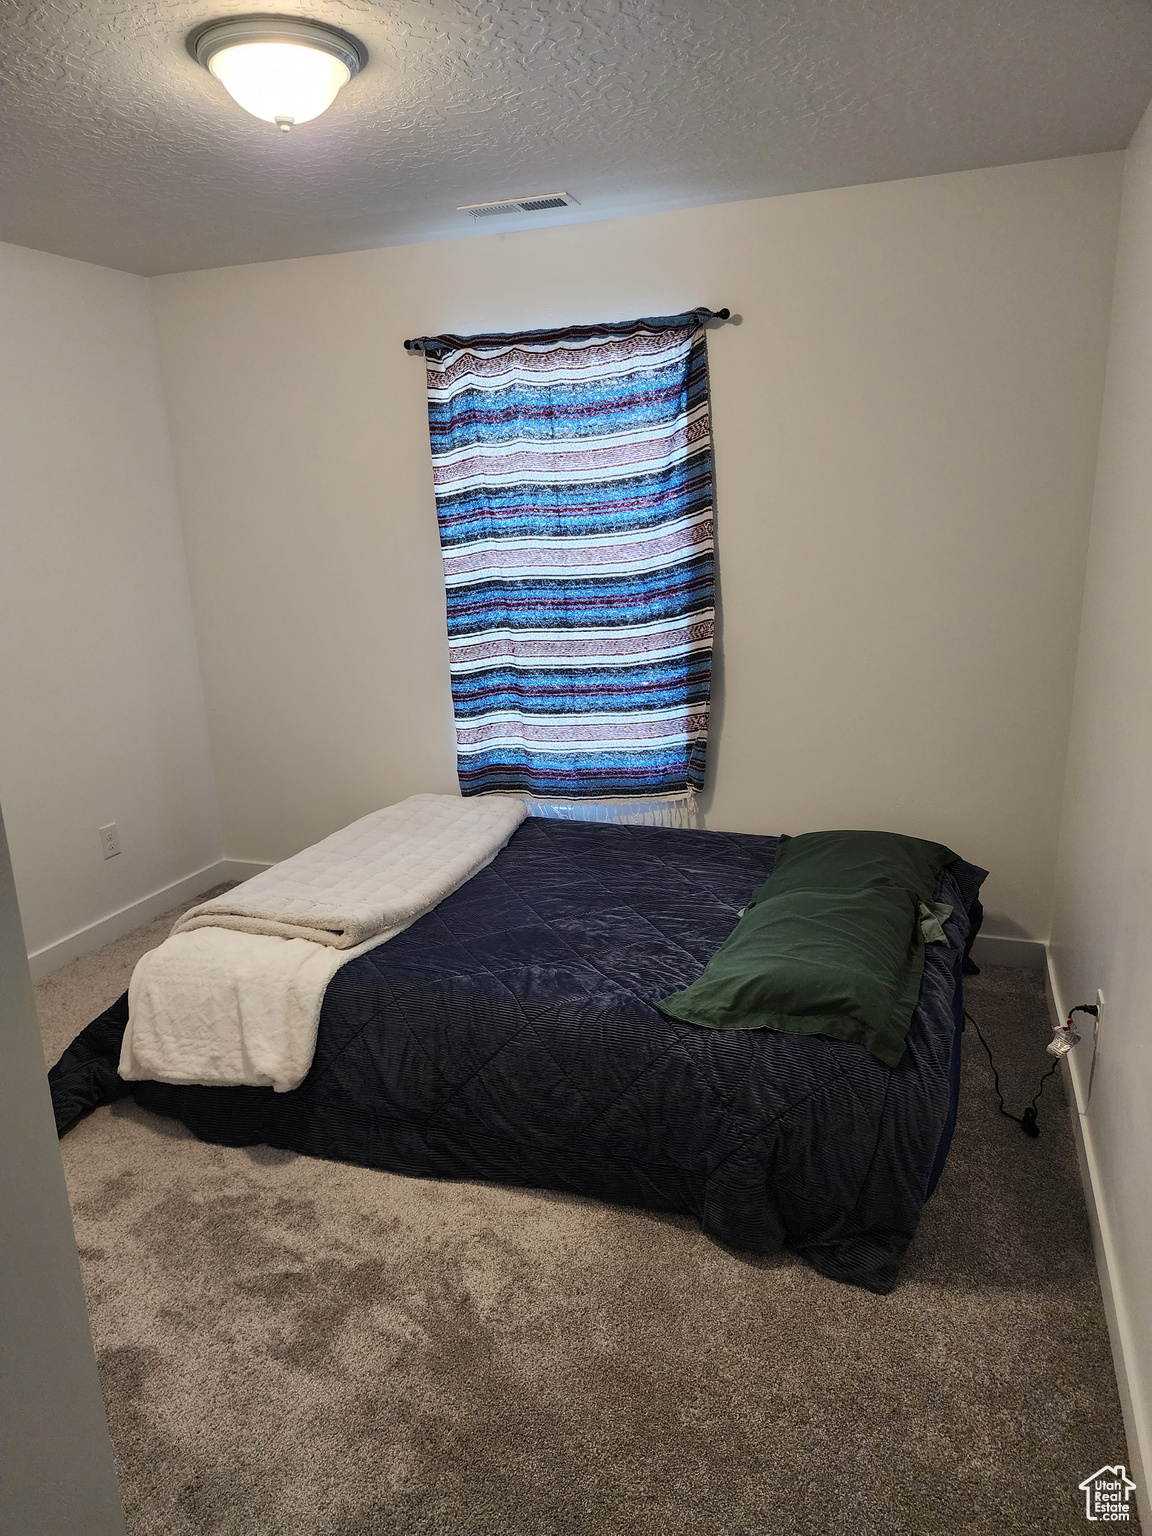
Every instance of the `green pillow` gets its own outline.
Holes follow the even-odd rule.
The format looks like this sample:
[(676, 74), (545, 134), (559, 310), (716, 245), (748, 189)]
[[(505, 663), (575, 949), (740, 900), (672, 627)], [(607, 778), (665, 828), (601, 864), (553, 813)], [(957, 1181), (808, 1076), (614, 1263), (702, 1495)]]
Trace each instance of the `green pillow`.
[(941, 871), (958, 856), (942, 845), (886, 832), (820, 832), (780, 840), (772, 875), (756, 893), (740, 921), (694, 984), (657, 1005), (663, 1012), (687, 1022), (718, 1029), (773, 1029), (858, 1042), (891, 1068), (899, 1063), (918, 997), (924, 962), (921, 904), (931, 907)]

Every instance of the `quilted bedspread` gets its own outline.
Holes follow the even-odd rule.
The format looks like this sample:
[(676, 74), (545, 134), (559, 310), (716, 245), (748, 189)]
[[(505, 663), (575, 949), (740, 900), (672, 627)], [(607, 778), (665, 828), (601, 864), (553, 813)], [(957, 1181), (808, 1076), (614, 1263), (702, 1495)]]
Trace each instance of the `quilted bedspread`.
[(944, 872), (937, 897), (955, 908), (945, 927), (948, 944), (929, 946), (919, 1002), (902, 1062), (891, 1070), (854, 1043), (768, 1031), (714, 1031), (666, 1018), (653, 1004), (695, 980), (771, 867), (777, 840), (759, 836), (528, 819), (492, 863), (394, 940), (338, 970), (325, 996), (311, 1072), (298, 1089), (185, 1087), (119, 1080), (114, 1070), (127, 1009), (123, 998), (83, 1032), (50, 1075), (61, 1129), (94, 1104), (130, 1092), (146, 1108), (182, 1119), (202, 1139), (232, 1145), (265, 1144), (413, 1175), (491, 1180), (560, 1189), (658, 1210), (691, 1213), (721, 1243), (764, 1253), (790, 1247), (827, 1275), (883, 1293), (891, 1289), (946, 1146), (953, 1095), (960, 963), (983, 871), (959, 862)]

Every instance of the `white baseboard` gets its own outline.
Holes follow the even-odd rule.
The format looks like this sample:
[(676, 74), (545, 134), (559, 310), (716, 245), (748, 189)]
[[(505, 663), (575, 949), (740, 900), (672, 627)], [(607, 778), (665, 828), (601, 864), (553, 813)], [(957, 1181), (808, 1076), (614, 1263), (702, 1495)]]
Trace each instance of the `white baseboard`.
[[(1142, 1411), (1142, 1397), (1134, 1396), (1128, 1363), (1137, 1359), (1130, 1318), (1116, 1260), (1114, 1242), (1093, 1141), (1090, 1117), (1085, 1111), (1086, 1071), (1090, 1056), (1079, 1059), (1076, 1051), (1065, 1058), (1063, 1073), (1068, 1094), (1080, 1168), (1128, 1446), (1128, 1471), (1137, 1484), (1136, 1499), (1143, 1530), (1152, 1530), (1152, 1502), (1145, 1476), (1152, 1467), (1152, 1428)], [(1053, 1024), (1063, 1023), (1067, 1016), (1049, 953), (1045, 965), (1046, 993)]]
[(1047, 949), (1042, 942), (1010, 937), (1001, 937), (980, 933), (973, 944), (972, 958), (977, 965), (1003, 965), (1045, 971), (1047, 963)]
[(199, 894), (227, 881), (242, 881), (270, 866), (252, 861), (221, 859), (61, 939), (30, 953), (28, 959), (33, 980), (38, 981), (75, 959), (87, 954), (149, 922), (182, 903), (193, 901)]
[(225, 872), (219, 876), (217, 883), (228, 881), (242, 882), (271, 867), (271, 863), (267, 861), (260, 861), (229, 859), (223, 859), (218, 867)]

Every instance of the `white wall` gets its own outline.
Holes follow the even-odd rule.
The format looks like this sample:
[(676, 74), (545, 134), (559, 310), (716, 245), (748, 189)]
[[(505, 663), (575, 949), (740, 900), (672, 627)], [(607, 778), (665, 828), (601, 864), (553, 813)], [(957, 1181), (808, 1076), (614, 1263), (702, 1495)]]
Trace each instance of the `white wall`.
[(228, 854), (277, 859), (381, 803), (414, 791), (455, 789), (444, 614), (420, 361), (401, 347), (410, 334), (510, 329), (728, 305), (744, 318), (711, 334), (723, 620), (707, 814), (711, 827), (764, 831), (865, 824), (940, 838), (991, 869), (989, 931), (1046, 938), (1114, 258), (1121, 156), (1103, 155), (794, 196), (567, 228), (170, 276), (152, 282)]
[[(1113, 314), (1063, 816), (1052, 952), (1055, 989), (1063, 1009), (1106, 995), (1099, 1054), (1084, 1128), (1107, 1250), (1131, 1395), (1131, 1427), (1143, 1448), (1144, 1475), (1152, 1474), (1152, 998), (1152, 108), (1127, 153)], [(1083, 1105), (1091, 1056), (1086, 1045), (1072, 1057)]]
[[(27, 941), (34, 953), (220, 858), (219, 830), (183, 549), (146, 280), (10, 245), (0, 245), (0, 784)], [(96, 829), (111, 821), (118, 825), (123, 853), (105, 861)]]
[(0, 1437), (4, 1460), (2, 1529), (23, 1536), (126, 1536), (85, 1302), (59, 1146), (44, 1068), (43, 1050), (3, 821), (0, 815), (0, 1044), (4, 1065), (0, 1080), (0, 1225), (4, 1247), (0, 1273)]

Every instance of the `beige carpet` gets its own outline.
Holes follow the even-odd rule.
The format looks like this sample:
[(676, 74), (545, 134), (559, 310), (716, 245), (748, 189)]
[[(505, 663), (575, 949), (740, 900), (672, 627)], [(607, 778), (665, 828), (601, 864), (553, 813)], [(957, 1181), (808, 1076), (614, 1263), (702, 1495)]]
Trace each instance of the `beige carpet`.
[[(831, 1283), (788, 1256), (760, 1262), (717, 1248), (690, 1223), (539, 1192), (412, 1180), (263, 1149), (217, 1149), (126, 1101), (98, 1111), (65, 1137), (62, 1148), (131, 1536), (818, 1536), (1050, 1536), (1087, 1530), (1078, 1482), (1102, 1464), (1128, 1461), (1066, 1105), (1057, 1083), (1047, 1086), (1037, 1142), (996, 1114), (984, 1057), (970, 1031), (959, 1129), (950, 1162), (893, 1294), (885, 1299)], [(1016, 1106), (1041, 1065), (1048, 1028), (1037, 976), (993, 969), (969, 985), (968, 1001), (1004, 1063), (1005, 1087)], [(37, 989), (49, 1059), (125, 987), (136, 957), (164, 937), (170, 917), (68, 966)]]

